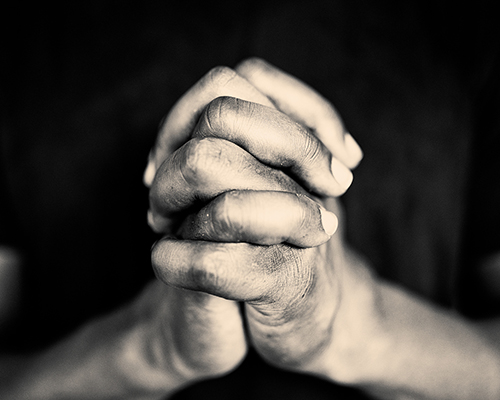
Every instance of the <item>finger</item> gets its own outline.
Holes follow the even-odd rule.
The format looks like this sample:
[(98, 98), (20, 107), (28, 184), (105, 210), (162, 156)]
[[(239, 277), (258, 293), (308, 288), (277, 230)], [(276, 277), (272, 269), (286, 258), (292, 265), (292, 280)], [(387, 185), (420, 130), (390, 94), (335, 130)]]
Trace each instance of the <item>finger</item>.
[(265, 164), (277, 168), (287, 168), (300, 183), (309, 190), (317, 194), (327, 196), (338, 196), (344, 193), (351, 184), (353, 177), (351, 171), (337, 160), (333, 158), (327, 148), (313, 135), (300, 125), (281, 112), (258, 104), (231, 97), (219, 97), (211, 102), (205, 109), (194, 131), (193, 136), (198, 137), (216, 137), (225, 139), (239, 145)]
[[(267, 246), (258, 246), (245, 243), (217, 243), (205, 241), (178, 240), (164, 238), (156, 243), (152, 251), (152, 263), (156, 276), (163, 282), (172, 286), (192, 290), (200, 291), (231, 300), (242, 301), (265, 301), (275, 295), (276, 289), (276, 282), (283, 273), (281, 269), (297, 261), (308, 249), (302, 249), (292, 248), (285, 245)], [(297, 279), (301, 282), (308, 278), (302, 275), (308, 272), (297, 269), (292, 272), (298, 275), (288, 277), (292, 280)]]
[(305, 190), (282, 171), (266, 166), (240, 147), (233, 143), (222, 139), (213, 138), (191, 139), (162, 164), (150, 190), (150, 210), (148, 216), (149, 224), (155, 232), (172, 232), (176, 222), (183, 218), (182, 212), (196, 206), (200, 206), (224, 192), (235, 190), (246, 190), (283, 191), (306, 194)]
[(318, 138), (322, 141), (335, 157), (347, 166), (353, 168), (359, 163), (363, 155), (361, 149), (350, 134), (346, 132), (344, 125), (338, 113), (331, 103), (322, 97), (318, 92), (299, 80), (258, 58), (252, 58), (239, 64), (235, 69), (240, 75), (244, 77), (261, 92), (271, 99), (278, 109), (293, 118), (298, 122), (312, 129)]
[(166, 117), (161, 127), (155, 144), (149, 158), (148, 165), (144, 174), (144, 183), (149, 187), (152, 183), (157, 169), (169, 154), (173, 152), (188, 140), (195, 125), (204, 108), (214, 99), (221, 96), (230, 96), (261, 104), (265, 106), (274, 107), (271, 101), (254, 87), (245, 79), (240, 76), (233, 70), (227, 67), (216, 67), (210, 71), (187, 92), (174, 106)]
[(312, 247), (321, 245), (330, 239), (337, 229), (338, 223), (336, 216), (322, 207), (307, 196), (284, 192), (256, 191), (232, 191), (221, 194), (195, 214), (191, 214), (184, 222), (179, 233), (182, 238), (196, 240), (205, 240), (217, 242), (245, 242), (263, 245), (272, 245), (286, 242), (299, 247)]

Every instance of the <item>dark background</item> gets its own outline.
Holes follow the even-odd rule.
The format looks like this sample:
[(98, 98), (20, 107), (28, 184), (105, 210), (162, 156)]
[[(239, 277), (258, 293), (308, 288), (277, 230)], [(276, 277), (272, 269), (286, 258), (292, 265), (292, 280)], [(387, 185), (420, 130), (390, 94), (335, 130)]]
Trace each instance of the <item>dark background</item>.
[[(336, 105), (346, 125), (365, 151), (365, 159), (355, 173), (355, 182), (343, 200), (346, 205), (349, 241), (370, 259), (380, 275), (445, 306), (457, 306), (471, 317), (497, 314), (498, 296), (483, 292), (475, 267), (477, 259), (500, 249), (499, 181), (500, 31), (492, 1), (456, 2), (432, 1), (378, 2), (363, 0), (288, 2), (127, 2), (94, 0), (82, 2), (23, 4), (5, 9), (4, 19), (9, 22), (2, 44), (0, 175), (0, 241), (17, 247), (24, 256), (22, 308), (2, 342), (6, 351), (38, 349), (58, 339), (93, 317), (110, 311), (139, 292), (144, 283), (153, 277), (149, 262), (149, 249), (155, 238), (146, 225), (147, 191), (142, 184), (142, 175), (159, 122), (176, 100), (208, 70), (217, 65), (233, 66), (247, 56), (259, 56), (308, 82)], [(294, 377), (266, 366), (254, 354), (230, 377), (200, 385), (182, 394), (185, 398), (217, 393), (218, 398), (321, 398), (341, 389), (314, 379)]]

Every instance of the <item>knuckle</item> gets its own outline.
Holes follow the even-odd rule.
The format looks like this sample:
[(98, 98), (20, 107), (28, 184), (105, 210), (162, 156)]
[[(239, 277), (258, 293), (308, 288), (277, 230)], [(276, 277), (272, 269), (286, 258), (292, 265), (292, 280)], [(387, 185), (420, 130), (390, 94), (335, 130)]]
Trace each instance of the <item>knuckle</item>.
[(263, 247), (260, 253), (259, 262), (263, 282), (267, 282), (266, 287), (262, 292), (261, 300), (276, 303), (285, 303), (289, 307), (296, 297), (302, 297), (302, 294), (307, 291), (311, 281), (311, 269), (304, 261), (304, 253), (303, 249), (297, 249), (285, 244), (280, 244), (276, 245)]
[(274, 245), (273, 258), (280, 261), (277, 263), (280, 265), (279, 272), (276, 277), (276, 287), (291, 288), (287, 292), (281, 294), (281, 300), (286, 299), (290, 311), (306, 297), (315, 286), (315, 274), (313, 266), (317, 260), (316, 251), (309, 249), (301, 249), (293, 248), (287, 245)]
[(195, 261), (191, 266), (189, 270), (189, 281), (191, 282), (193, 290), (205, 291), (211, 293), (218, 293), (223, 286), (224, 279), (221, 272), (229, 254), (220, 247), (219, 248), (199, 254)]
[(297, 232), (308, 232), (308, 226), (312, 223), (310, 222), (316, 220), (315, 216), (319, 213), (318, 205), (313, 205), (314, 201), (309, 198), (307, 195), (297, 194), (295, 198), (296, 200), (294, 211), (296, 212), (295, 216), (295, 220), (300, 225), (296, 228)]
[(264, 69), (267, 67), (267, 63), (262, 59), (258, 57), (250, 57), (240, 62), (236, 68), (236, 70), (240, 71), (240, 70), (245, 72), (247, 74), (255, 73)]
[(308, 164), (314, 164), (323, 158), (324, 154), (323, 149), (318, 139), (315, 138), (312, 134), (302, 127), (303, 134), (303, 159), (302, 161)]
[(295, 285), (300, 282), (299, 286), (301, 286), (310, 280), (310, 274), (311, 270), (309, 260), (309, 256), (310, 252), (306, 249), (294, 248), (285, 244), (273, 246), (271, 255), (271, 259), (279, 266), (280, 276), (283, 281), (286, 282), (285, 286), (295, 282)]
[(236, 99), (229, 97), (225, 96), (221, 96), (216, 98), (209, 103), (204, 112), (204, 119), (203, 121), (211, 134), (215, 134), (216, 135), (222, 131), (224, 132), (227, 121), (227, 115), (236, 108), (239, 106), (234, 100)]
[(203, 184), (207, 177), (211, 175), (215, 171), (219, 169), (225, 157), (221, 141), (218, 139), (207, 137), (208, 138), (196, 139), (191, 140), (186, 146), (184, 159), (180, 166), (180, 171), (183, 177), (188, 184), (195, 185), (199, 183)]
[(232, 192), (226, 192), (219, 196), (214, 206), (212, 214), (212, 221), (213, 227), (216, 232), (221, 232), (227, 236), (235, 240), (239, 239), (242, 232), (244, 223), (243, 220), (243, 211), (240, 205), (238, 192), (230, 191)]
[(237, 72), (230, 68), (226, 66), (218, 66), (213, 68), (209, 71), (205, 77), (205, 81), (208, 86), (212, 88), (218, 88), (227, 86), (232, 80), (236, 78)]
[(171, 252), (167, 252), (162, 249), (161, 241), (155, 244), (151, 252), (151, 263), (155, 276), (161, 281), (168, 284), (174, 284), (173, 277), (174, 279), (174, 272), (171, 267), (173, 265), (168, 259), (168, 255)]
[[(319, 126), (325, 121), (330, 123), (338, 124), (341, 128), (343, 125), (342, 121), (336, 109), (331, 102), (322, 96), (318, 94), (317, 100), (318, 106), (315, 110), (317, 122)], [(316, 126), (316, 130), (319, 128)]]

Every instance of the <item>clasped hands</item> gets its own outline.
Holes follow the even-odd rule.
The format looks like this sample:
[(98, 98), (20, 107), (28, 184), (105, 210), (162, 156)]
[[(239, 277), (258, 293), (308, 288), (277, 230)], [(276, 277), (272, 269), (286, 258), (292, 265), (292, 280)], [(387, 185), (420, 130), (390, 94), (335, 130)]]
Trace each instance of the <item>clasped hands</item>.
[(305, 84), (259, 59), (249, 59), (233, 69), (222, 67), (211, 70), (177, 102), (163, 122), (144, 175), (144, 181), (150, 189), (150, 208), (147, 220), (154, 231), (165, 235), (152, 248), (152, 265), (159, 280), (147, 297), (158, 318), (149, 340), (152, 363), (175, 377), (178, 386), (231, 371), (243, 359), (249, 341), (264, 359), (278, 367), (320, 375), (338, 381), (350, 382), (359, 363), (355, 356), (370, 327), (375, 293), (370, 271), (362, 266), (343, 241), (341, 211), (335, 198), (345, 192), (352, 182), (351, 169), (361, 161), (362, 153), (355, 141), (345, 130), (337, 112), (329, 102)]

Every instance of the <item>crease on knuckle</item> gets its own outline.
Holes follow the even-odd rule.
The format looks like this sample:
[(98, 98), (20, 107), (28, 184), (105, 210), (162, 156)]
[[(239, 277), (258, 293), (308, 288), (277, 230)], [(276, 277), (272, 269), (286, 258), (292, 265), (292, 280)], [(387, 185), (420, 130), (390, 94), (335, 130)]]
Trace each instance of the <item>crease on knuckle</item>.
[(226, 139), (231, 141), (235, 140), (237, 141), (242, 140), (238, 132), (248, 130), (250, 125), (254, 122), (254, 118), (255, 104), (238, 98), (227, 96), (220, 96), (211, 102), (206, 109), (205, 116), (205, 122), (209, 131), (212, 136)]
[(313, 165), (319, 162), (324, 156), (322, 147), (320, 143), (310, 132), (306, 131), (306, 133), (304, 136), (304, 142), (302, 148), (304, 149), (302, 155), (302, 162), (308, 166)]
[[(305, 297), (312, 287), (314, 282), (314, 274), (308, 255), (313, 253), (308, 249), (303, 249), (295, 248), (288, 245), (282, 244), (273, 246), (272, 263), (275, 267), (275, 272), (280, 272), (276, 274), (277, 286), (283, 288), (281, 297), (287, 297), (287, 307), (288, 313), (292, 312), (295, 308), (295, 304), (299, 303), (301, 299)], [(283, 299), (277, 298), (278, 301)]]
[(175, 252), (165, 251), (159, 243), (152, 248), (151, 254), (151, 264), (156, 278), (163, 282), (167, 284), (176, 285), (175, 272), (173, 267), (174, 263), (171, 262), (170, 258), (175, 256)]
[(221, 88), (227, 87), (238, 75), (236, 71), (226, 66), (218, 66), (213, 68), (207, 73), (206, 78), (207, 85), (212, 89), (217, 91)]
[(224, 157), (223, 150), (215, 138), (204, 138), (200, 139), (194, 139), (189, 142), (186, 147), (184, 160), (180, 164), (180, 173), (187, 184), (195, 186), (205, 183), (208, 177), (215, 171), (221, 168), (217, 168), (223, 161)]
[(208, 129), (209, 135), (217, 137), (221, 137), (221, 133), (225, 131), (227, 120), (230, 114), (231, 108), (234, 99), (230, 97), (224, 96), (220, 96), (211, 101), (206, 108), (203, 115), (205, 125)]
[(214, 207), (212, 215), (212, 223), (215, 231), (220, 233), (224, 236), (226, 240), (230, 240), (236, 242), (241, 240), (241, 236), (243, 232), (243, 211), (238, 200), (239, 194), (240, 193), (232, 191), (230, 192), (226, 192), (221, 195)]
[(219, 247), (219, 248), (199, 254), (195, 262), (192, 263), (189, 270), (189, 280), (192, 285), (192, 289), (195, 290), (216, 294), (220, 292), (223, 289), (225, 280), (222, 273), (223, 268), (227, 261), (229, 254), (223, 247)]
[(311, 221), (315, 221), (321, 218), (319, 209), (319, 205), (314, 206), (314, 205), (310, 203), (316, 203), (307, 196), (302, 194), (296, 194), (295, 201), (297, 201), (297, 205), (296, 210), (297, 213), (295, 221), (298, 223), (294, 227), (294, 233), (309, 232), (310, 228)]

